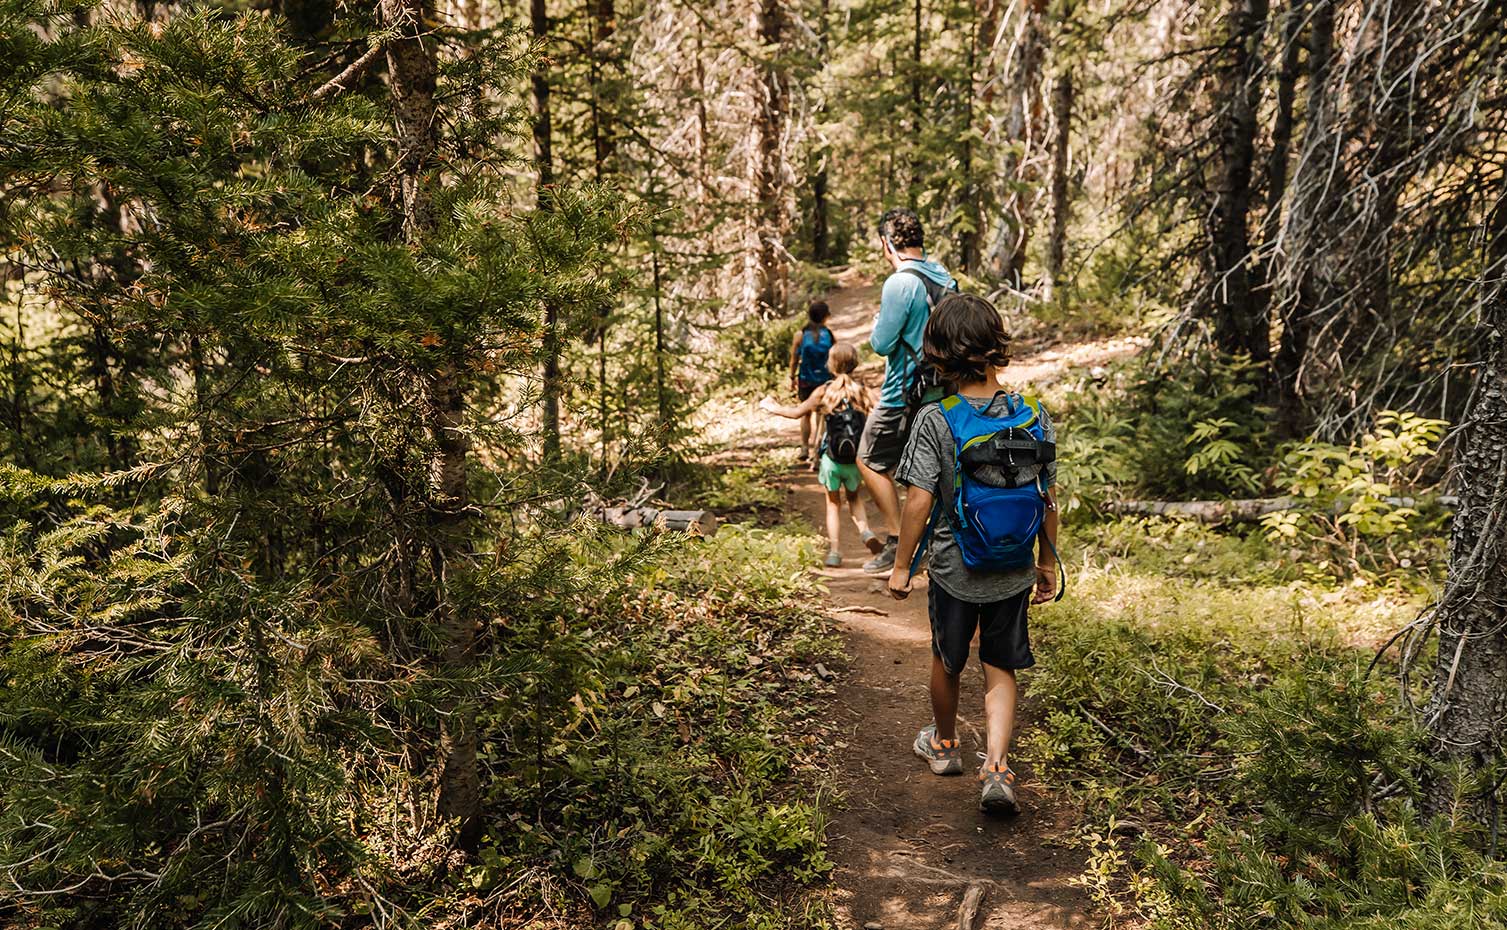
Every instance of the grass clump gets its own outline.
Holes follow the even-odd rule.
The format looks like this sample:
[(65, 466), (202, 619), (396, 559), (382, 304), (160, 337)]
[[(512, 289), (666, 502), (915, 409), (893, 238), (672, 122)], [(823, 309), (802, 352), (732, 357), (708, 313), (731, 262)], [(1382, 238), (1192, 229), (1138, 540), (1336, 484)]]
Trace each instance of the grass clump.
[[(1164, 546), (1145, 545), (1142, 526), (1122, 522), (1088, 529), (1087, 568), (1060, 608), (1033, 616), (1039, 663), (1028, 686), (1043, 716), (1021, 745), (1048, 783), (1065, 786), (1083, 807), (1089, 865), (1081, 879), (1113, 922), (1130, 920), (1161, 928), (1471, 928), (1507, 925), (1507, 870), (1486, 855), (1490, 840), (1469, 824), (1424, 819), (1412, 803), (1426, 763), (1413, 719), (1398, 703), (1395, 681), (1385, 663), (1368, 674), (1373, 645), (1412, 616), (1417, 602), (1368, 587), (1329, 588), (1281, 569), (1259, 535), (1220, 539), (1205, 528), (1165, 530)], [(1231, 569), (1242, 554), (1251, 557), (1244, 572)], [(1181, 552), (1207, 554), (1184, 562)]]
[(732, 526), (709, 540), (677, 540), (651, 534), (630, 542), (608, 537), (582, 541), (568, 553), (577, 581), (569, 595), (538, 603), (525, 624), (511, 632), (531, 666), (524, 685), (484, 720), (493, 778), (489, 805), (499, 813), (468, 879), (476, 896), (498, 912), (546, 909), (561, 916), (548, 926), (586, 926), (623, 920), (641, 928), (821, 926), (826, 917), (803, 889), (831, 868), (824, 851), (825, 814), (815, 740), (791, 741), (789, 733), (818, 733), (821, 721), (811, 719), (824, 687), (810, 669), (818, 660), (833, 661), (838, 643), (828, 618), (810, 608), (809, 540), (784, 532)]

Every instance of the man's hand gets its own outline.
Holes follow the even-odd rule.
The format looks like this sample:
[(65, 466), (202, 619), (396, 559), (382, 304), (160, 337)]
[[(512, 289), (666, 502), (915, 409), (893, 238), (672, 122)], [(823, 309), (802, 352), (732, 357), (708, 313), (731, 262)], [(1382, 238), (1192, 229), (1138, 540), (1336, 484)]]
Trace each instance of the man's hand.
[(897, 600), (905, 600), (911, 592), (911, 574), (908, 568), (896, 566), (892, 571), (889, 577), (887, 589), (888, 595)]
[(798, 378), (793, 374), (789, 383), (789, 390), (792, 395), (798, 395)]
[(1041, 604), (1052, 600), (1056, 592), (1056, 564), (1038, 564), (1035, 566), (1036, 576), (1035, 587), (1031, 602), (1033, 604)]

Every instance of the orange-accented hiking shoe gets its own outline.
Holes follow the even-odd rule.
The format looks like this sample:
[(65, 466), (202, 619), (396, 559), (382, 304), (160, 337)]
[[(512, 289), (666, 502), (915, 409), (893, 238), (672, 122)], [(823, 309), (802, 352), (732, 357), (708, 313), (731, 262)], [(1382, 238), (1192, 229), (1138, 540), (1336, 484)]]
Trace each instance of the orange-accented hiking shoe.
[(1015, 774), (1007, 765), (990, 766), (986, 764), (979, 769), (978, 778), (981, 783), (980, 810), (987, 814), (995, 816), (1016, 816), (1020, 811), (1014, 788)]
[(958, 775), (962, 773), (962, 765), (959, 739), (944, 740), (937, 738), (935, 725), (929, 725), (918, 732), (913, 747), (915, 754), (927, 761), (931, 771), (938, 775)]

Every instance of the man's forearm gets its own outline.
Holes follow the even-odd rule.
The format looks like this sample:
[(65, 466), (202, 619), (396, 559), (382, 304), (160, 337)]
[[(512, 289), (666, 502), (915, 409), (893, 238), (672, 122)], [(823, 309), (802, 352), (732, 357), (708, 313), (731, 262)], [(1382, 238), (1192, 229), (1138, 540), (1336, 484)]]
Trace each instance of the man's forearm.
[(908, 571), (932, 508), (934, 497), (931, 493), (912, 487), (908, 493), (901, 519), (901, 525), (896, 549), (895, 566), (902, 566)]

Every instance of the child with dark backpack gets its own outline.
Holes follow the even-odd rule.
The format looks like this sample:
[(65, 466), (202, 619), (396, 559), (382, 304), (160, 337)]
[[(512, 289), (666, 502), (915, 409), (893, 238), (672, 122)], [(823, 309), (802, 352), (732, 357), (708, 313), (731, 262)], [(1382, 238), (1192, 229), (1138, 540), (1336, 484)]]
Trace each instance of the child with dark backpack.
[[(798, 403), (804, 402), (822, 385), (830, 381), (833, 376), (828, 363), (829, 353), (836, 339), (824, 323), (830, 315), (828, 304), (818, 300), (809, 305), (807, 323), (796, 335), (791, 348), (791, 391), (796, 394)], [(801, 420), (802, 442), (801, 461), (807, 461), (814, 453), (820, 432), (814, 416), (803, 416)]]
[(826, 494), (826, 526), (829, 544), (825, 566), (841, 567), (840, 531), (842, 498), (845, 493), (852, 519), (870, 553), (877, 553), (884, 544), (869, 528), (866, 510), (861, 495), (861, 478), (856, 464), (858, 449), (867, 416), (873, 407), (872, 391), (852, 376), (857, 364), (857, 351), (851, 344), (839, 343), (831, 347), (827, 360), (833, 378), (818, 386), (797, 406), (780, 405), (767, 396), (760, 403), (761, 409), (788, 418), (802, 418), (813, 413), (821, 418), (822, 432), (818, 478)]
[(936, 775), (962, 774), (963, 764), (956, 723), (961, 677), (976, 630), (985, 682), (986, 748), (982, 754), (980, 808), (988, 814), (1017, 814), (1014, 774), (1007, 762), (1017, 694), (1016, 671), (1034, 665), (1027, 628), (1027, 607), (1058, 597), (1056, 543), (1058, 523), (1054, 495), (1056, 434), (1048, 413), (1034, 398), (999, 389), (999, 376), (1009, 360), (1009, 337), (994, 306), (978, 296), (953, 294), (940, 301), (925, 327), (923, 359), (941, 375), (949, 395), (919, 410), (895, 477), (909, 487), (888, 590), (897, 600), (906, 598), (923, 553), (930, 546), (928, 607), (934, 656), (930, 682), (933, 723), (918, 732), (912, 747)]

